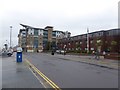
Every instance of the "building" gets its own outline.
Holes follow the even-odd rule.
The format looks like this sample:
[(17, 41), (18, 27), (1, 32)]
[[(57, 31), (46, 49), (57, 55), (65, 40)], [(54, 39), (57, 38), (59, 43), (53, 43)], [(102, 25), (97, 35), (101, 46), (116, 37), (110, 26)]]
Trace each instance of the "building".
[[(57, 46), (56, 44), (58, 43), (58, 39), (61, 39), (66, 37), (66, 36), (65, 32), (56, 30), (55, 29), (54, 31), (52, 26), (47, 26), (43, 29), (41, 28), (37, 28), (22, 24), (20, 24), (23, 28), (24, 29), (20, 29), (18, 36), (18, 45), (22, 47), (23, 51), (30, 52), (40, 52), (44, 50), (49, 50), (58, 48), (55, 46)], [(70, 36), (70, 31), (68, 35), (67, 33), (68, 37)]]
[[(94, 51), (95, 51), (99, 50), (102, 53), (104, 51), (112, 53), (116, 53), (120, 52), (120, 29), (112, 29), (110, 30), (104, 30), (93, 32), (86, 34), (85, 34), (74, 36), (67, 38), (59, 39), (59, 42), (57, 44), (59, 48), (59, 49), (64, 50), (66, 50), (67, 52), (71, 52), (86, 53), (88, 49), (90, 54), (91, 53)], [(89, 47), (87, 47), (87, 43), (88, 41)], [(87, 36), (88, 36), (88, 40), (87, 41)]]

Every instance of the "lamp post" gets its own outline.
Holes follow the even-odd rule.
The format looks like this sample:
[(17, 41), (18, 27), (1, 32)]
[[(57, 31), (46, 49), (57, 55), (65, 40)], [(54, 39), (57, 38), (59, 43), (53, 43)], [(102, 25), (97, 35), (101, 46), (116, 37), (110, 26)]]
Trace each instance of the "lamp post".
[(11, 39), (12, 35), (12, 26), (10, 26), (10, 49), (11, 47), (11, 41), (12, 37)]
[(89, 53), (89, 29), (87, 27), (87, 53)]

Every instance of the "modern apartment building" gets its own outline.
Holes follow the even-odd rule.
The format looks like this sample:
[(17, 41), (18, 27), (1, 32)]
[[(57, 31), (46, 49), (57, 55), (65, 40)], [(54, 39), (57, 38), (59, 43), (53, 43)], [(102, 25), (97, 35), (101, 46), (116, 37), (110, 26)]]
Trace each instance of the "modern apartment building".
[[(52, 26), (48, 26), (43, 29), (41, 28), (35, 28), (27, 25), (21, 24), (20, 24), (23, 28), (24, 29), (20, 29), (18, 36), (18, 41), (19, 47), (20, 45), (23, 49), (23, 51), (30, 52), (40, 52), (44, 50), (52, 49), (56, 49), (58, 47), (56, 47), (57, 45), (56, 44), (58, 43), (58, 39), (61, 39), (66, 37), (66, 33), (62, 31), (55, 30), (54, 31)], [(67, 37), (70, 37), (71, 33), (69, 33), (71, 32), (67, 33)]]
[[(87, 52), (87, 50), (92, 53), (94, 51), (98, 50), (102, 53), (104, 51), (113, 53), (117, 53), (120, 52), (120, 29), (112, 29), (110, 30), (104, 30), (93, 32), (86, 34), (79, 35), (70, 37), (71, 38), (67, 38), (59, 39), (59, 41), (57, 45), (58, 45), (59, 49), (66, 50), (68, 52), (73, 52), (71, 51), (80, 52)], [(87, 46), (87, 41), (89, 45), (89, 49)], [(88, 41), (87, 39), (88, 36)]]

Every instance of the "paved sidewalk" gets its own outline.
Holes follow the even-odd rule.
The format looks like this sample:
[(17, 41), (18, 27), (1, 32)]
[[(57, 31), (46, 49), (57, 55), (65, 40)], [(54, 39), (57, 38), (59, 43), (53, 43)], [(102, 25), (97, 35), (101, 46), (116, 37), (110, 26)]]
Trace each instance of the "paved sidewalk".
[(54, 57), (61, 59), (67, 60), (76, 61), (89, 64), (98, 66), (112, 69), (118, 69), (118, 60), (114, 60), (106, 59), (103, 58), (99, 60), (97, 60), (92, 56), (83, 56), (71, 55), (67, 55), (55, 54)]
[(43, 88), (43, 87), (37, 79), (28, 68), (26, 64), (24, 63), (24, 59), (22, 63), (16, 63), (16, 59), (15, 56), (10, 56), (12, 57), (3, 57), (2, 60), (2, 88)]

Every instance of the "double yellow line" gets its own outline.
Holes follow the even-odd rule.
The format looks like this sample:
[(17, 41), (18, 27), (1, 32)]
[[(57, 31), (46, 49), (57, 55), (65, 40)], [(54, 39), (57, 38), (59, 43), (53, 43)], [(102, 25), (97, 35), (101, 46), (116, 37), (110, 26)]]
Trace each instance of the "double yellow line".
[(37, 72), (49, 85), (56, 90), (61, 90), (56, 84), (47, 77), (39, 70), (32, 64), (27, 60), (25, 61), (29, 64), (28, 65), (32, 66), (30, 67)]

